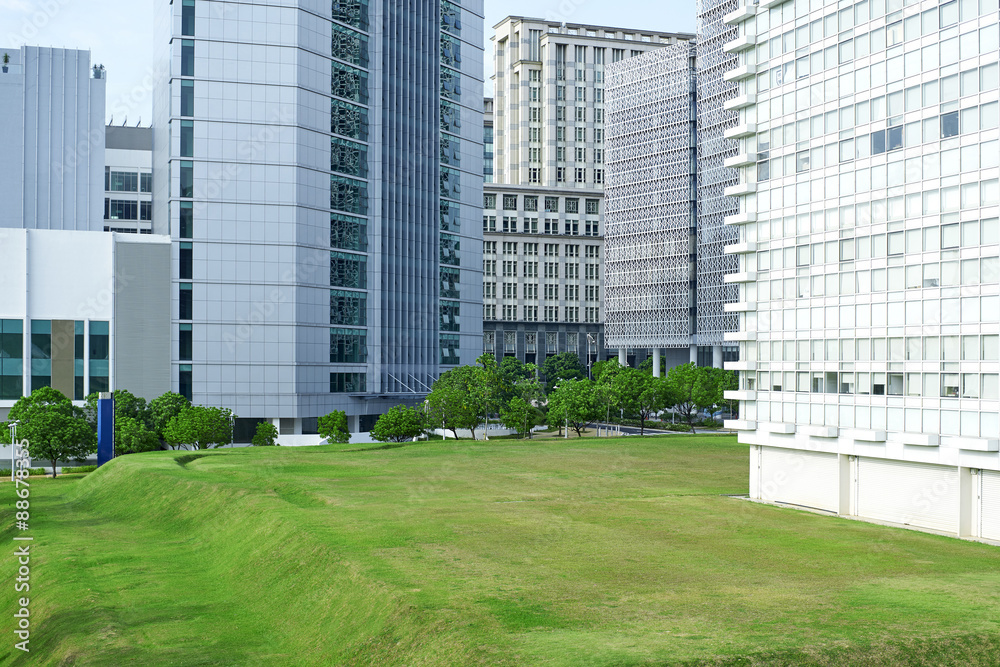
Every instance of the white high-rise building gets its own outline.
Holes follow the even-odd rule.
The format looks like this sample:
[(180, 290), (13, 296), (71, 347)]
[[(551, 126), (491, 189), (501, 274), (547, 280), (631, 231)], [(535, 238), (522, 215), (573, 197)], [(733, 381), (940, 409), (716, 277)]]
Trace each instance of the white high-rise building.
[(4, 176), (0, 181), (0, 228), (68, 230), (102, 230), (105, 132), (105, 70), (99, 66), (92, 66), (90, 51), (26, 46), (15, 49), (0, 48), (0, 53), (7, 60), (0, 73), (0, 117), (4, 121), (0, 133), (0, 158), (4, 166)]
[(1000, 539), (1000, 165), (998, 138), (1000, 27), (997, 0), (904, 3), (900, 0), (829, 3), (771, 0), (737, 8), (723, 19), (739, 31), (724, 47), (739, 60), (726, 77), (738, 81), (739, 91), (726, 105), (740, 115), (726, 135), (738, 139), (738, 184), (725, 190), (740, 206), (725, 222), (739, 230), (739, 239), (726, 250), (739, 256), (739, 332), (729, 338), (739, 342), (740, 389), (730, 396), (741, 400), (740, 440), (751, 444), (750, 496), (969, 537)]
[(159, 1), (161, 67), (170, 73), (154, 100), (154, 230), (169, 230), (175, 245), (174, 386), (198, 403), (230, 407), (243, 419), (237, 431), (263, 419), (274, 421), (283, 435), (315, 433), (316, 418), (336, 409), (347, 411), (352, 431), (369, 430), (378, 416), (397, 403), (420, 401), (440, 373), (459, 364), (472, 364), (482, 349), (481, 263), (482, 139), (482, 2), (396, 4), (365, 0), (242, 3), (200, 0)]

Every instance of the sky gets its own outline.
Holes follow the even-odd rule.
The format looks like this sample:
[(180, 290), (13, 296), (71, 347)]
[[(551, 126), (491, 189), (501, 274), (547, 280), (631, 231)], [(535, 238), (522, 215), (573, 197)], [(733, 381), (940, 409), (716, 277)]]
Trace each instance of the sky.
[[(148, 125), (151, 119), (151, 90), (154, 73), (152, 66), (153, 0), (0, 0), (0, 49), (18, 48), (22, 45), (90, 49), (93, 64), (103, 64), (107, 71), (107, 119), (119, 125), (127, 119), (129, 125)], [(695, 2), (689, 0), (486, 0), (485, 25), (487, 44), (493, 26), (508, 15), (530, 16), (551, 20), (670, 32), (695, 32)], [(487, 56), (486, 89), (490, 91), (491, 62)]]

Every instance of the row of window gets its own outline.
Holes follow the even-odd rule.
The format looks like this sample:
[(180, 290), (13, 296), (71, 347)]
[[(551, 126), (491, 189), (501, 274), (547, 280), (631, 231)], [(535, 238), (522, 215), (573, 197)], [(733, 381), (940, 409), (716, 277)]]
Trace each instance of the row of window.
[[(939, 299), (910, 300), (886, 303), (862, 304), (823, 307), (777, 308), (748, 314), (748, 324), (752, 322), (757, 331), (802, 331), (822, 329), (917, 326), (931, 326), (978, 322), (985, 318), (995, 318), (1000, 311), (1000, 296), (971, 296)], [(859, 276), (870, 272), (858, 272)], [(799, 292), (805, 296), (809, 292)]]
[(991, 400), (1000, 400), (1000, 374), (960, 373), (846, 372), (760, 371), (758, 377), (762, 391), (855, 394), (861, 395), (960, 398)]
[[(560, 351), (559, 338), (559, 332), (544, 332), (544, 346), (546, 354), (556, 354)], [(503, 331), (503, 353), (516, 353), (518, 332), (514, 331)], [(538, 332), (524, 332), (524, 351), (529, 354), (537, 353), (539, 347)], [(490, 354), (496, 354), (496, 332), (484, 332), (483, 351)], [(581, 337), (579, 332), (566, 332), (566, 350), (576, 352), (580, 347)], [(588, 351), (595, 353), (598, 351), (596, 337), (586, 333)]]
[[(563, 320), (559, 318), (559, 306), (541, 306), (525, 305), (523, 309), (523, 321), (534, 322), (539, 320), (540, 308), (542, 315), (542, 321), (551, 323), (558, 322), (576, 323), (580, 322), (581, 308), (577, 306), (563, 306)], [(502, 305), (500, 319), (504, 321), (522, 321), (518, 316), (520, 307), (512, 304)], [(583, 323), (599, 323), (600, 307), (585, 307)], [(490, 321), (497, 320), (497, 306), (492, 304), (484, 304), (484, 319)]]
[(939, 361), (948, 362), (971, 361), (1000, 361), (1000, 336), (993, 334), (980, 335), (920, 336), (877, 338), (863, 338), (761, 341), (755, 345), (760, 361), (780, 361), (791, 362), (820, 361), (832, 362), (845, 361)]
[[(524, 218), (519, 231), (528, 234), (544, 234), (555, 235), (560, 233), (560, 223), (558, 219), (545, 219), (540, 227), (538, 218)], [(502, 216), (502, 225), (499, 230), (504, 233), (518, 233), (518, 218), (511, 216)], [(583, 236), (600, 236), (600, 224), (598, 220), (585, 220), (583, 224)], [(578, 220), (567, 220), (562, 225), (562, 234), (576, 236), (580, 235), (581, 227)], [(483, 215), (483, 232), (498, 232), (497, 223), (497, 216)]]
[(109, 167), (105, 167), (105, 191), (110, 192), (135, 192), (152, 193), (152, 173), (148, 172), (134, 172), (114, 171)]
[[(514, 283), (504, 282), (502, 286), (502, 298), (507, 299), (518, 299), (519, 286), (524, 298), (530, 300), (539, 300), (539, 283)], [(580, 297), (580, 285), (562, 285), (564, 299), (568, 301), (578, 301)], [(559, 301), (560, 284), (543, 284), (544, 299)], [(600, 285), (585, 285), (584, 292), (586, 301), (600, 302)], [(486, 281), (483, 285), (483, 293), (484, 299), (493, 299), (497, 297), (497, 282)]]
[[(542, 139), (542, 128), (538, 127), (528, 127), (528, 138), (529, 144), (534, 144), (541, 143)], [(573, 135), (575, 142), (587, 142), (587, 127), (575, 127)], [(558, 125), (555, 129), (555, 142), (567, 142), (566, 138), (567, 134), (565, 125)], [(595, 127), (592, 131), (593, 141), (597, 144), (603, 144), (604, 140), (604, 127)]]
[(139, 201), (116, 200), (105, 198), (105, 203), (104, 220), (136, 220), (151, 221), (152, 217), (152, 202), (148, 201)]
[[(527, 212), (538, 212), (539, 196), (532, 195), (502, 194), (502, 206), (504, 211), (516, 211), (519, 207), (519, 200), (523, 205), (523, 210)], [(560, 200), (562, 200), (562, 211), (569, 213), (580, 213), (580, 199), (573, 197), (556, 197), (544, 196), (544, 213), (560, 212)], [(588, 198), (585, 201), (585, 214), (599, 214), (600, 200)], [(484, 193), (483, 208), (488, 209), (497, 209), (497, 195), (493, 193)]]
[[(559, 279), (560, 266), (564, 267), (564, 279), (580, 279), (580, 264), (574, 263), (544, 262), (544, 278)], [(518, 277), (518, 262), (514, 260), (503, 260), (502, 265), (502, 276), (507, 277)], [(584, 265), (584, 278), (588, 280), (599, 280), (601, 265), (596, 263), (588, 263)], [(523, 275), (527, 278), (538, 278), (539, 261), (524, 261), (523, 266)], [(488, 277), (497, 275), (497, 260), (483, 259), (484, 275)]]
[[(903, 2), (899, 0), (874, 0), (856, 3), (809, 22), (797, 21), (820, 7), (808, 0), (798, 0), (772, 7), (769, 12), (760, 12), (745, 24), (748, 31), (754, 31), (760, 36), (759, 57), (763, 60), (793, 52), (829, 37), (850, 37), (854, 28), (886, 15), (886, 25), (863, 35), (871, 35), (871, 53), (875, 52), (937, 31), (997, 10), (997, 0), (954, 0), (903, 19), (901, 11)], [(766, 38), (765, 34), (771, 26), (774, 33), (780, 25), (792, 21), (799, 23), (796, 28)]]
[[(560, 253), (560, 244), (554, 244), (544, 243), (543, 247), (544, 257), (558, 257)], [(584, 245), (585, 257), (589, 259), (600, 259), (600, 245)], [(580, 244), (565, 244), (563, 253), (567, 257), (580, 257)], [(504, 241), (502, 247), (503, 255), (517, 255), (519, 243)], [(539, 252), (539, 243), (523, 243), (523, 254), (527, 256), (537, 256)], [(497, 254), (497, 241), (483, 241), (483, 254)]]
[[(85, 374), (89, 376), (90, 392), (107, 391), (109, 386), (110, 366), (110, 346), (109, 323), (105, 321), (92, 321), (89, 325), (89, 337), (85, 333), (85, 322), (75, 320), (71, 337), (64, 340), (65, 328), (53, 333), (52, 320), (32, 320), (30, 324), (28, 369), (30, 374), (30, 392), (43, 387), (52, 386), (54, 349), (57, 357), (69, 357), (68, 348), (72, 349), (73, 369), (73, 400), (83, 400), (85, 396)], [(24, 339), (24, 328), (22, 320), (0, 320), (0, 400), (17, 400), (25, 394), (23, 378), (25, 365), (23, 349)], [(85, 346), (89, 344), (89, 355), (85, 358)], [(85, 367), (89, 357), (89, 368)]]

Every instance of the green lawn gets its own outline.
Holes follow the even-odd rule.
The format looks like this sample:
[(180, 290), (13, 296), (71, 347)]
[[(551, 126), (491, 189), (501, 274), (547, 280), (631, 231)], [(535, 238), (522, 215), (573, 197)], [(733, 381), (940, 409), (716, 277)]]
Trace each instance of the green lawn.
[[(996, 665), (1000, 649), (1000, 548), (758, 504), (726, 496), (747, 493), (747, 449), (728, 436), (668, 436), (655, 438), (426, 443), (352, 451), (350, 446), (151, 453), (123, 457), (84, 478), (32, 479), (32, 653), (26, 657), (7, 640), (0, 648), (0, 663), (7, 665), (665, 665)], [(15, 593), (8, 582), (1, 597), (4, 617), (12, 619)], [(0, 484), (10, 524), (13, 510), (12, 486)], [(2, 559), (5, 581), (12, 582), (15, 566), (10, 556)]]

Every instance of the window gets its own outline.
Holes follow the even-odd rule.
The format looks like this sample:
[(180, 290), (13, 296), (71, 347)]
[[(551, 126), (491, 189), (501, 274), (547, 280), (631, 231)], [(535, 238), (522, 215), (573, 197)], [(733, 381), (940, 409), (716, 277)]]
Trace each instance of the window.
[(483, 293), (484, 299), (489, 299), (496, 298), (497, 292), (497, 284), (494, 282), (483, 282)]
[(568, 301), (579, 301), (579, 285), (567, 285), (564, 287), (565, 293), (565, 299)]
[(183, 0), (182, 4), (181, 21), (181, 34), (187, 36), (193, 36), (195, 33), (195, 17), (194, 4), (195, 0)]
[(599, 214), (599, 199), (585, 199), (585, 212), (588, 214)]
[(330, 393), (358, 393), (366, 391), (366, 375), (363, 373), (330, 373)]
[(600, 270), (600, 265), (596, 264), (587, 264), (585, 271), (585, 278), (589, 280), (594, 280), (599, 279)]
[(566, 97), (566, 85), (556, 85), (556, 97), (557, 101), (565, 101)]
[(526, 261), (523, 263), (524, 271), (524, 277), (529, 278), (538, 278), (538, 261)]
[(517, 195), (511, 195), (503, 194), (503, 206), (504, 210), (517, 210)]
[(517, 230), (517, 218), (512, 216), (503, 216), (502, 221), (502, 233), (515, 233)]
[(508, 255), (517, 255), (517, 242), (508, 242), (504, 241), (503, 244), (503, 254)]
[(586, 183), (586, 168), (576, 167), (575, 170), (575, 183)]
[(586, 107), (575, 107), (575, 112), (574, 117), (576, 122), (586, 122)]
[(194, 54), (195, 44), (194, 40), (181, 40), (181, 76), (194, 76)]
[(106, 179), (106, 190), (114, 192), (136, 192), (138, 188), (139, 174), (135, 172), (124, 172), (107, 170)]
[(556, 172), (556, 177), (557, 181), (562, 182), (566, 181), (566, 167), (557, 167)]
[(193, 339), (192, 324), (188, 323), (181, 323), (179, 326), (179, 352), (178, 359), (184, 361), (188, 361), (192, 360), (193, 354)]
[[(138, 202), (121, 200), (106, 199), (107, 205), (105, 219), (112, 220), (138, 220)], [(143, 203), (148, 204), (148, 201)]]
[(544, 262), (544, 277), (552, 279), (558, 279), (559, 275), (559, 271), (558, 270), (559, 264), (555, 262)]
[(524, 298), (531, 300), (538, 300), (538, 283), (526, 283), (524, 286)]
[(604, 169), (594, 169), (594, 184), (604, 184)]
[(575, 162), (586, 162), (586, 147), (575, 147)]
[(483, 216), (483, 232), (496, 232), (497, 228), (496, 223), (496, 216)]
[(139, 202), (139, 219), (145, 221), (151, 221), (152, 217), (152, 202), (148, 201)]
[(544, 322), (558, 322), (558, 306), (544, 306)]
[(152, 173), (140, 173), (140, 192), (147, 193), (152, 193)]
[(528, 179), (530, 183), (540, 183), (540, 168), (534, 167), (528, 168)]
[(538, 243), (525, 243), (523, 248), (525, 256), (538, 256)]
[[(0, 320), (0, 399), (9, 400), (17, 400), (23, 396), (23, 367), (24, 363), (23, 346), (23, 321), (15, 319)], [(80, 344), (80, 352), (77, 356), (82, 358), (82, 344)], [(80, 337), (76, 337), (78, 342)]]
[(578, 102), (586, 102), (586, 88), (582, 86), (576, 86), (575, 91), (575, 100)]
[(503, 320), (508, 321), (513, 321), (517, 320), (517, 306), (512, 304), (504, 304), (502, 310)]
[(193, 319), (193, 287), (192, 283), (179, 283), (179, 319), (184, 320), (189, 320)]
[(595, 285), (587, 285), (585, 289), (585, 299), (588, 301), (592, 301), (596, 302), (600, 301), (600, 287)]
[(599, 236), (599, 221), (586, 220), (585, 223), (585, 228), (584, 235), (589, 236)]
[(180, 115), (188, 117), (194, 116), (194, 80), (181, 80)]
[(579, 263), (567, 263), (565, 266), (565, 277), (568, 279), (579, 279)]
[(578, 142), (586, 142), (586, 128), (582, 127), (575, 127), (575, 140)]
[(556, 120), (562, 122), (566, 121), (566, 107), (563, 105), (557, 105), (556, 110)]
[(591, 323), (595, 323), (599, 321), (599, 307), (586, 307), (585, 312), (586, 322)]
[(575, 220), (566, 220), (564, 227), (564, 233), (568, 235), (579, 235), (579, 222)]
[(180, 157), (193, 157), (193, 121), (189, 120), (182, 120), (180, 126)]
[(579, 307), (575, 306), (566, 306), (564, 314), (566, 322), (579, 322)]
[(524, 233), (538, 234), (538, 218), (524, 218)]
[(496, 194), (484, 194), (484, 202), (483, 207), (487, 209), (496, 209)]
[(496, 270), (497, 260), (483, 260), (483, 271), (485, 276), (496, 276)]
[(181, 161), (179, 167), (180, 171), (179, 186), (179, 196), (185, 198), (193, 198), (193, 161)]
[(559, 197), (545, 197), (545, 212), (559, 212)]
[(517, 277), (517, 262), (513, 260), (503, 260), (503, 276), (508, 277)]
[(585, 256), (588, 258), (599, 259), (600, 255), (599, 251), (601, 246), (593, 245), (587, 245), (585, 248)]

